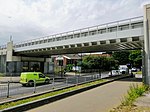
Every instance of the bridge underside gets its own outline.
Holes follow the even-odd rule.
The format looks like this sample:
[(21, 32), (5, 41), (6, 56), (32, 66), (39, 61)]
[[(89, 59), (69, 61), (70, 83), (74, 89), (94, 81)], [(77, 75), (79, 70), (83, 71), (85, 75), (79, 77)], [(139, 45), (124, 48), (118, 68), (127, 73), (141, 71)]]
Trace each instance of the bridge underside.
[(88, 43), (75, 45), (71, 45), (58, 47), (50, 48), (38, 49), (26, 51), (21, 52), (17, 52), (13, 55), (24, 56), (31, 56), (35, 57), (33, 56), (40, 57), (46, 57), (44, 56), (48, 57), (52, 55), (63, 54), (70, 54), (81, 53), (96, 52), (100, 52), (113, 51), (126, 50), (130, 50), (141, 49), (143, 48), (143, 44), (144, 44), (143, 40), (138, 41), (125, 42), (115, 43), (110, 43), (108, 44), (104, 42), (105, 43), (96, 43), (98, 42), (92, 43)]

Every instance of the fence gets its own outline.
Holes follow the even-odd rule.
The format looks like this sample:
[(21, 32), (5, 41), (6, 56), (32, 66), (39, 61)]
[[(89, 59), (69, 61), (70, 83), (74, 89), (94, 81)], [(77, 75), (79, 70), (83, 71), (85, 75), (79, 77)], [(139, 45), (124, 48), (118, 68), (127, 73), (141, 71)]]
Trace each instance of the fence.
[(35, 79), (34, 83), (35, 82), (33, 87), (24, 87), (19, 83), (13, 83), (7, 82), (9, 83), (4, 83), (0, 84), (0, 99), (10, 98), (8, 97), (14, 98), (18, 97), (25, 96), (41, 92), (52, 90), (60, 88), (74, 85), (78, 85), (80, 83), (88, 82), (93, 80), (100, 79), (101, 79), (101, 75), (97, 74), (93, 74), (95, 75), (80, 76), (78, 75), (70, 77), (60, 78), (54, 78), (50, 80), (50, 84), (38, 84), (37, 86), (36, 81)]

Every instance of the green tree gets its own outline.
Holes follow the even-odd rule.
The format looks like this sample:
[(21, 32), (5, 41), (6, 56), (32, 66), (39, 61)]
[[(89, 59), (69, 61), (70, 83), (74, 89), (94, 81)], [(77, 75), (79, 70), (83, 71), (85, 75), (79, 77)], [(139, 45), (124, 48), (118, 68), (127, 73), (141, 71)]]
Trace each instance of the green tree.
[(101, 69), (106, 70), (110, 70), (113, 68), (111, 67), (116, 68), (117, 63), (116, 59), (115, 61), (112, 57), (94, 56), (96, 55), (92, 56), (85, 56), (83, 59), (82, 64), (82, 68), (85, 69), (99, 69), (103, 70)]
[(92, 56), (84, 56), (82, 62), (82, 67), (83, 69), (87, 69), (91, 68), (92, 64), (91, 62), (92, 58)]
[(129, 62), (129, 58), (130, 52), (128, 51), (116, 51), (118, 52), (114, 52), (112, 55), (114, 59), (114, 60), (118, 61), (118, 63), (119, 65), (124, 64), (130, 63)]
[(119, 66), (118, 62), (119, 64), (118, 60), (116, 60), (112, 57), (107, 57), (107, 61), (108, 59), (107, 64), (107, 66), (110, 68), (107, 70), (113, 70), (118, 69), (118, 64)]
[(134, 51), (130, 51), (129, 59), (132, 64), (132, 66), (134, 66), (140, 68), (141, 65), (142, 67), (142, 59), (141, 50), (132, 50)]

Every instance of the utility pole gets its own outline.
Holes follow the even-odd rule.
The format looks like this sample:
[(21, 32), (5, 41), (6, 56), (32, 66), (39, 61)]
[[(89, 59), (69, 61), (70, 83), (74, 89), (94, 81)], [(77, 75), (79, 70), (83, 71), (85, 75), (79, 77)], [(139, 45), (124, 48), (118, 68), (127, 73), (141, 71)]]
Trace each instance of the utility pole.
[(143, 67), (144, 71), (144, 75), (143, 80), (144, 78), (144, 83), (150, 85), (150, 4), (146, 5), (144, 7), (144, 69)]

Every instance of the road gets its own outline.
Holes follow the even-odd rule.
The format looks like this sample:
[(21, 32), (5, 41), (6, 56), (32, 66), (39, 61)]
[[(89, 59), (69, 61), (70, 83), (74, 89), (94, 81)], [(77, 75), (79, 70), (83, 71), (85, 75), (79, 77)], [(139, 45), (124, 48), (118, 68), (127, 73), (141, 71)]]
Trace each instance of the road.
[[(93, 80), (93, 78), (97, 78), (92, 76), (94, 75), (88, 75), (84, 76), (79, 76), (77, 80), (77, 77), (74, 76), (68, 77), (67, 82), (66, 79), (55, 80), (55, 82), (50, 84), (43, 84), (36, 86), (36, 90), (34, 87), (22, 87), (22, 85), (18, 83), (10, 83), (9, 90), (9, 94), (11, 97), (15, 96), (24, 95), (29, 94), (33, 94), (35, 89), (37, 93), (38, 92), (41, 92), (49, 90), (52, 90), (52, 88), (58, 88), (67, 86), (72, 85), (78, 83), (80, 83), (86, 81)], [(7, 87), (8, 89), (7, 83), (5, 84), (0, 84), (0, 99), (6, 98), (7, 94)], [(102, 74), (102, 78), (107, 77), (108, 77), (108, 74)]]
[(127, 89), (128, 90), (130, 85), (133, 84), (142, 83), (136, 81), (131, 78), (130, 78), (122, 80), (113, 82), (96, 88), (70, 97), (54, 102), (37, 108), (27, 111), (28, 112), (107, 112), (111, 109), (119, 105), (121, 102), (122, 97), (127, 93)]

